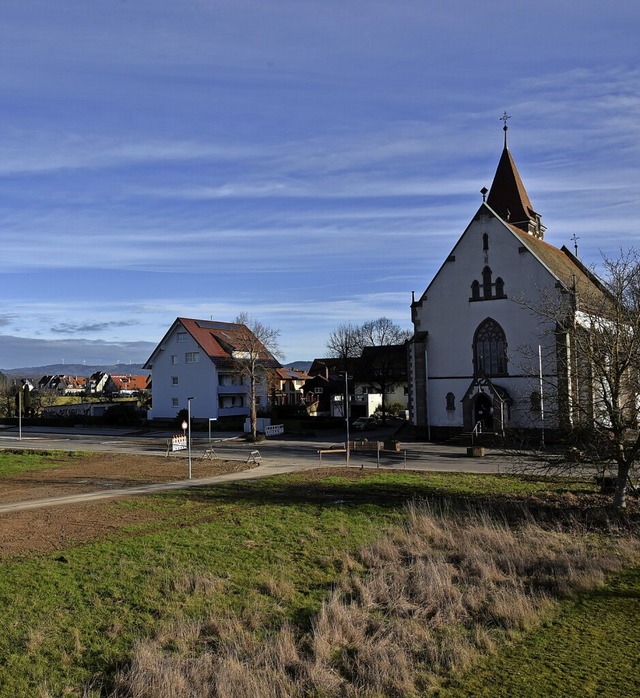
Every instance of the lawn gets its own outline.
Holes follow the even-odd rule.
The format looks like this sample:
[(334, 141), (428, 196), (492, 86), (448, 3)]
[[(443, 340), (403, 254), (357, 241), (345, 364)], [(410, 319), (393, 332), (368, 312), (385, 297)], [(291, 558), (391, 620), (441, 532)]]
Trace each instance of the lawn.
[(473, 671), (464, 674), (438, 695), (444, 698), (465, 698), (470, 695), (479, 698), (576, 698), (631, 698), (640, 695), (640, 568), (635, 567), (616, 576), (600, 589), (579, 594), (575, 600), (565, 603), (556, 617), (501, 652), (474, 666)]
[(70, 453), (59, 451), (49, 451), (45, 450), (39, 451), (14, 450), (2, 449), (0, 452), (0, 477), (10, 477), (20, 473), (42, 470), (46, 470), (67, 465), (77, 459), (87, 456), (81, 453)]
[[(23, 554), (5, 557), (0, 568), (0, 602), (4, 629), (0, 639), (0, 696), (110, 695), (115, 688), (114, 677), (129, 666), (139, 639), (149, 638), (165, 654), (211, 650), (206, 625), (233, 618), (258, 639), (272, 636), (284, 626), (292, 627), (297, 638), (311, 632), (332, 589), (365, 572), (368, 563), (357, 554), (407, 519), (406, 502), (426, 499), (454, 509), (478, 502), (499, 511), (501, 519), (516, 521), (525, 506), (560, 529), (568, 529), (570, 517), (579, 517), (580, 535), (601, 542), (608, 526), (602, 503), (589, 483), (502, 476), (368, 472), (325, 469), (304, 474), (96, 504), (96, 517), (104, 506), (113, 519), (139, 513), (139, 520), (87, 544), (42, 555)], [(613, 577), (605, 587), (564, 602), (540, 627), (511, 635), (508, 649), (496, 649), (491, 657), (440, 696), (570, 695), (544, 692), (544, 687), (568, 685), (587, 695), (598, 686), (601, 695), (626, 695), (609, 693), (602, 676), (610, 662), (627, 677), (622, 686), (636, 686), (640, 624), (626, 621), (632, 611), (622, 604), (636, 601), (640, 590), (637, 569)], [(612, 639), (631, 648), (621, 663), (608, 653)], [(528, 674), (526, 693), (516, 682), (506, 694), (500, 687), (516, 680), (518, 671)], [(619, 537), (634, 524), (625, 517), (614, 522)], [(186, 645), (179, 632), (190, 624), (199, 629)], [(35, 454), (33, 467), (46, 467), (46, 455)], [(11, 455), (3, 454), (2, 467), (11, 469)], [(590, 654), (606, 658), (601, 662), (587, 661)], [(22, 455), (16, 467), (29, 468)], [(575, 678), (568, 678), (576, 665)]]

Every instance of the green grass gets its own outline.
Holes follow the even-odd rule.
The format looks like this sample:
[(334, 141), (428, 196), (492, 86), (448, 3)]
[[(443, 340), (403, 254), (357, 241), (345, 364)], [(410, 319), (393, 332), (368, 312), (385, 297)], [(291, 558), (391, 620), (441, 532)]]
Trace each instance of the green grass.
[[(275, 625), (288, 618), (303, 626), (317, 609), (339, 574), (343, 551), (361, 546), (379, 532), (381, 526), (398, 520), (399, 512), (378, 505), (350, 507), (303, 503), (296, 505), (246, 501), (238, 505), (228, 487), (198, 492), (195, 499), (183, 494), (132, 500), (115, 506), (143, 508), (167, 503), (171, 516), (160, 532), (149, 531), (158, 524), (140, 524), (133, 537), (126, 536), (34, 559), (6, 561), (0, 568), (0, 602), (4, 629), (0, 637), (0, 696), (32, 696), (45, 682), (54, 695), (88, 681), (108, 683), (116, 666), (126, 660), (135, 638), (151, 632), (159, 621), (168, 621), (185, 613), (196, 618), (211, 612), (256, 613), (256, 609)], [(274, 598), (267, 590), (272, 579), (285, 581), (293, 590), (285, 600)], [(262, 496), (260, 482), (244, 486), (245, 494)], [(198, 593), (198, 580), (207, 577), (214, 592)]]
[(519, 696), (517, 698), (574, 698), (578, 696), (586, 698), (632, 698), (640, 694), (640, 568), (634, 568), (619, 575), (603, 588), (587, 593), (580, 594), (576, 600), (564, 604), (562, 613), (544, 627), (526, 636), (506, 650), (484, 661), (469, 672), (458, 678), (448, 689), (437, 694), (443, 698), (494, 698)]
[[(0, 696), (36, 696), (46, 689), (50, 695), (82, 695), (82, 685), (93, 685), (93, 695), (109, 693), (115, 671), (127, 662), (135, 639), (152, 634), (163, 624), (184, 616), (196, 619), (227, 613), (256, 617), (275, 628), (287, 619), (304, 629), (343, 572), (344, 555), (372, 541), (387, 527), (398, 523), (405, 514), (403, 504), (410, 499), (436, 497), (484, 498), (504, 495), (535, 496), (547, 491), (580, 493), (592, 487), (587, 483), (501, 476), (373, 472), (360, 479), (332, 477), (311, 483), (301, 474), (108, 503), (114, 517), (124, 510), (140, 511), (141, 522), (105, 540), (48, 555), (5, 558), (0, 566), (0, 608), (4, 630), (0, 634)], [(555, 637), (581, 609), (586, 623), (594, 611), (605, 617), (597, 604), (627, 597), (611, 585), (607, 594), (585, 595), (554, 624), (512, 648), (514, 665), (538, 667), (539, 657), (553, 651), (568, 666), (583, 631), (570, 631), (567, 654), (544, 644), (544, 637)], [(56, 466), (59, 453), (40, 453), (27, 456), (0, 452), (0, 474)], [(442, 695), (571, 695), (547, 693), (481, 693), (466, 682)], [(631, 627), (620, 641), (640, 643), (637, 609)], [(585, 644), (584, 652), (601, 651), (597, 639), (606, 647), (609, 635), (598, 635)], [(616, 581), (633, 589), (637, 605), (638, 574)], [(621, 627), (631, 612), (622, 609), (609, 622)], [(487, 664), (487, 692), (500, 666)], [(161, 521), (144, 522), (145, 510), (161, 515)], [(637, 661), (638, 652), (630, 652), (629, 662)], [(513, 679), (514, 669), (505, 669), (505, 676)], [(617, 663), (606, 655), (609, 666)], [(464, 681), (480, 679), (472, 675)]]
[(66, 466), (80, 458), (86, 458), (91, 456), (80, 452), (72, 453), (68, 452), (44, 450), (40, 451), (32, 451), (13, 449), (0, 450), (0, 477), (8, 477), (25, 472), (54, 469)]

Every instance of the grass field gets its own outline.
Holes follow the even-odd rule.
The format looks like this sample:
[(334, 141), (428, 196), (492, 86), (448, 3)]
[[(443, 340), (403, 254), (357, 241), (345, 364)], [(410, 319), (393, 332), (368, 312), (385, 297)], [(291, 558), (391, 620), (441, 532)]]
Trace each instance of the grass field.
[[(286, 645), (288, 656), (298, 658), (284, 669), (293, 686), (303, 658), (320, 657), (317, 630), (340, 606), (330, 605), (337, 589), (342, 599), (375, 598), (357, 580), (390, 578), (390, 573), (373, 574), (387, 557), (398, 570), (406, 560), (427, 559), (396, 537), (411, 514), (405, 503), (427, 500), (438, 505), (442, 519), (474, 510), (493, 511), (503, 527), (524, 530), (534, 517), (545, 524), (544, 532), (533, 530), (533, 548), (546, 546), (550, 555), (524, 564), (534, 571), (548, 565), (558, 579), (560, 566), (577, 568), (602, 554), (608, 583), (553, 605), (546, 597), (567, 595), (570, 582), (557, 591), (545, 576), (543, 593), (536, 596), (537, 615), (510, 621), (507, 612), (485, 602), (483, 632), (459, 619), (437, 629), (436, 641), (450, 640), (448, 626), (461, 636), (473, 633), (472, 649), (490, 654), (486, 660), (473, 653), (453, 664), (455, 683), (448, 683), (446, 666), (433, 680), (421, 649), (408, 639), (420, 680), (396, 695), (493, 696), (636, 695), (640, 639), (637, 611), (640, 577), (637, 568), (616, 574), (615, 569), (636, 559), (631, 540), (636, 525), (632, 514), (611, 520), (589, 483), (497, 476), (341, 471), (337, 474), (311, 473), (99, 504), (115, 519), (124, 512), (139, 512), (141, 521), (96, 542), (46, 555), (5, 557), (0, 566), (0, 605), (4, 626), (0, 639), (0, 696), (140, 695), (140, 675), (154, 696), (153, 678), (171, 662), (175, 670), (174, 696), (189, 695), (183, 674), (198, 656), (218, 654), (230, 636), (244, 640), (243, 649)], [(358, 646), (335, 639), (323, 659), (342, 682), (339, 695), (394, 695), (390, 692), (356, 692)], [(428, 537), (424, 522), (419, 537), (427, 539), (448, 568), (463, 569), (462, 554)], [(379, 620), (392, 617), (390, 601), (372, 603), (376, 626), (389, 642), (390, 632)], [(407, 603), (393, 621), (395, 634), (419, 620)], [(0, 470), (33, 467), (23, 459), (12, 467), (10, 454), (0, 460)], [(559, 562), (561, 549), (576, 547), (578, 563)], [(474, 529), (478, 548), (493, 535), (491, 527)], [(516, 586), (534, 586), (532, 570), (516, 580)], [(576, 586), (595, 585), (603, 578), (599, 572)], [(33, 456), (35, 467), (46, 467), (46, 456)], [(462, 539), (462, 534), (448, 532), (437, 539)], [(518, 538), (506, 542), (512, 551), (523, 546)], [(491, 584), (503, 584), (500, 564)], [(606, 679), (613, 666), (617, 673), (615, 681)], [(508, 536), (501, 527), (499, 537), (504, 545)], [(613, 693), (613, 686), (622, 686), (627, 693)], [(350, 606), (362, 619), (362, 606)], [(415, 614), (425, 605), (414, 600)], [(461, 674), (471, 661), (474, 671)], [(452, 586), (457, 599), (466, 595)], [(364, 623), (373, 635), (371, 618)]]
[(20, 473), (41, 470), (46, 470), (67, 464), (75, 459), (86, 457), (85, 454), (79, 453), (70, 454), (62, 451), (48, 451), (44, 450), (35, 452), (29, 452), (22, 449), (14, 450), (4, 449), (0, 451), (0, 477), (7, 477), (14, 476)]

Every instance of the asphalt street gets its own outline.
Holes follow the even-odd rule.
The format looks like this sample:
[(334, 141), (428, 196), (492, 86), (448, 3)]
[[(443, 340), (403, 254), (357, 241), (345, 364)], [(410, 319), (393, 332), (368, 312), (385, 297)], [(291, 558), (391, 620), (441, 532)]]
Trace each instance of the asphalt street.
[[(124, 429), (57, 428), (44, 430), (34, 427), (22, 428), (21, 439), (16, 427), (0, 429), (0, 448), (46, 450), (91, 451), (163, 455), (167, 454), (167, 441), (173, 435), (169, 432), (148, 432), (136, 434)], [(318, 466), (345, 465), (346, 454), (338, 449), (344, 449), (344, 436), (335, 433), (304, 438), (282, 436), (266, 440), (254, 445), (247, 442), (237, 433), (214, 433), (210, 442), (207, 434), (194, 432), (192, 440), (192, 458), (201, 458), (208, 448), (213, 448), (216, 454), (225, 458), (247, 458), (251, 450), (258, 449), (265, 463), (296, 465), (301, 469)], [(379, 465), (385, 467), (485, 473), (502, 472), (510, 456), (498, 450), (489, 450), (483, 458), (467, 457), (465, 447), (423, 442), (402, 442), (398, 453), (382, 452)], [(378, 465), (377, 455), (375, 450), (363, 453), (350, 451), (350, 464)], [(385, 435), (374, 432), (355, 436), (373, 441)], [(187, 451), (172, 452), (169, 457), (187, 457)], [(334, 449), (335, 454), (325, 452)]]
[[(206, 456), (208, 450), (211, 457), (233, 460), (249, 460), (252, 451), (258, 451), (256, 467), (241, 472), (204, 478), (140, 486), (0, 505), (0, 513), (109, 498), (140, 495), (217, 483), (265, 477), (320, 467), (345, 466), (347, 462), (343, 444), (336, 433), (307, 439), (279, 437), (254, 444), (247, 443), (241, 435), (216, 433), (210, 441), (207, 435), (197, 433), (193, 435), (191, 456), (194, 461)], [(166, 432), (148, 432), (138, 435), (122, 429), (50, 429), (43, 431), (29, 426), (19, 433), (15, 428), (5, 428), (0, 431), (0, 449), (17, 449), (115, 452), (161, 456), (167, 454), (167, 441), (173, 435)], [(505, 473), (510, 462), (510, 455), (497, 451), (490, 451), (482, 458), (467, 457), (465, 447), (439, 444), (406, 442), (400, 443), (400, 452), (352, 451), (348, 463), (351, 467), (481, 473)], [(187, 472), (188, 451), (171, 452), (168, 457), (184, 459)], [(375, 435), (366, 435), (372, 441)]]

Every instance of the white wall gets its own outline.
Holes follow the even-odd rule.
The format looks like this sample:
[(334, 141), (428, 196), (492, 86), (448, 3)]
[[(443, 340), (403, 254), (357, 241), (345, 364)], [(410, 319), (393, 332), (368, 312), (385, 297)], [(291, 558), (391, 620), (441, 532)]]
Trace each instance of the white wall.
[[(218, 417), (217, 378), (216, 367), (188, 333), (184, 342), (177, 342), (177, 334), (184, 331), (181, 325), (177, 325), (177, 329), (167, 336), (154, 358), (152, 370), (152, 407), (151, 418), (174, 418), (180, 409), (187, 408), (187, 397), (196, 397), (191, 403), (191, 413), (193, 418), (208, 418)], [(186, 353), (199, 351), (199, 362), (187, 364), (185, 357)], [(171, 358), (174, 354), (177, 358), (177, 363), (172, 365)], [(177, 407), (171, 403), (175, 397), (178, 401)], [(173, 385), (173, 377), (177, 377), (177, 385)]]
[[(491, 378), (494, 384), (505, 388), (514, 400), (511, 423), (529, 421), (536, 416), (529, 411), (529, 395), (537, 386), (537, 346), (541, 343), (550, 349), (554, 341), (552, 335), (545, 335), (539, 317), (522, 305), (523, 298), (534, 307), (542, 302), (541, 289), (553, 288), (554, 279), (530, 252), (521, 252), (522, 243), (500, 220), (491, 217), (471, 223), (451, 253), (455, 260), (446, 262), (428, 288), (422, 307), (417, 308), (416, 332), (427, 331), (428, 408), (430, 425), (463, 427), (463, 418), (461, 400), (473, 380), (473, 336), (480, 323), (490, 317), (500, 324), (506, 334), (509, 376)], [(491, 268), (493, 282), (498, 276), (503, 279), (506, 298), (471, 301), (471, 283), (477, 278), (482, 288), (482, 271), (485, 265)], [(455, 396), (456, 411), (446, 411), (446, 396), (451, 391)], [(555, 373), (554, 362), (544, 365), (544, 374)], [(489, 235), (489, 250), (483, 251), (483, 233)], [(536, 356), (527, 357), (526, 347)]]

